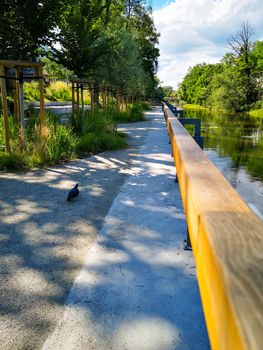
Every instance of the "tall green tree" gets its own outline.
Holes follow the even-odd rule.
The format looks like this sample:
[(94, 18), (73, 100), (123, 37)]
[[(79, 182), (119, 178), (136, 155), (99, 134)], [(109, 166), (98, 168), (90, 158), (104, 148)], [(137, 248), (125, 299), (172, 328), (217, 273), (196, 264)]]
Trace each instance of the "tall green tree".
[(5, 59), (22, 59), (27, 60), (32, 58), (37, 55), (37, 52), (41, 45), (49, 45), (54, 35), (54, 31), (59, 21), (60, 14), (66, 3), (64, 0), (11, 0), (1, 0), (0, 5), (0, 13), (1, 17), (0, 28), (0, 58)]
[(254, 78), (252, 73), (253, 67), (253, 63), (252, 52), (254, 45), (252, 38), (254, 31), (250, 24), (247, 22), (243, 23), (239, 31), (235, 34), (233, 34), (229, 40), (229, 46), (233, 51), (236, 58), (236, 68), (240, 73), (242, 79), (240, 80), (241, 84), (245, 86), (246, 104), (247, 106), (256, 100), (256, 87)]
[(109, 25), (111, 8), (115, 5), (107, 0), (102, 1), (98, 0), (71, 0), (64, 12), (60, 23), (58, 37), (59, 47), (53, 46), (54, 55), (58, 62), (72, 71), (80, 78), (85, 78), (90, 77), (95, 69), (100, 66), (111, 49), (114, 38), (108, 29)]
[(208, 104), (212, 89), (212, 80), (214, 75), (222, 70), (222, 64), (210, 64), (202, 63), (190, 68), (181, 85), (180, 86), (180, 98), (188, 103), (193, 103), (202, 105), (206, 105)]

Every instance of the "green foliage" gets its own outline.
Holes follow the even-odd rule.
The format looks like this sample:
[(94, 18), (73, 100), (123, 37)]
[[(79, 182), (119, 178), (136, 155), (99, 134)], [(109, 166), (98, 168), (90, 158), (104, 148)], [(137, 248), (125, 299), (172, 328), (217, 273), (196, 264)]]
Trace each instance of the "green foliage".
[(150, 109), (149, 104), (144, 102), (139, 102), (141, 103), (135, 103), (129, 106), (129, 108), (125, 111), (119, 111), (119, 112), (114, 109), (110, 109), (108, 112), (112, 117), (113, 120), (117, 123), (124, 123), (135, 122), (144, 121), (146, 120), (143, 111), (146, 110)]
[(127, 144), (123, 136), (116, 132), (110, 132), (100, 133), (92, 132), (88, 132), (80, 137), (77, 146), (77, 150), (79, 154), (91, 154), (98, 153), (105, 150), (115, 150), (123, 148), (127, 146)]
[(241, 111), (246, 105), (246, 93), (245, 88), (243, 84), (241, 84), (242, 76), (235, 69), (231, 67), (226, 68), (223, 73), (215, 75), (212, 83), (213, 89), (209, 99), (210, 104), (214, 107), (219, 109), (223, 109), (237, 111)]
[(129, 111), (130, 113), (130, 121), (141, 121), (145, 120), (144, 113), (143, 114), (144, 109), (143, 105), (140, 103), (136, 103), (131, 106)]
[(116, 128), (116, 123), (112, 117), (111, 113), (105, 113), (102, 111), (96, 110), (92, 113), (91, 111), (77, 112), (71, 115), (70, 122), (72, 128), (75, 133), (80, 136), (85, 134), (89, 132), (94, 132), (100, 134), (110, 131), (114, 131)]
[(21, 160), (21, 155), (20, 155), (16, 153), (7, 154), (7, 153), (0, 151), (0, 170), (10, 170), (8, 169), (18, 170), (24, 168), (23, 159), (23, 157)]
[(71, 80), (74, 76), (73, 72), (72, 72), (64, 67), (63, 65), (59, 64), (47, 57), (45, 57), (42, 59), (42, 63), (44, 63), (44, 67), (45, 71), (48, 75), (49, 79), (54, 80), (62, 80), (67, 81)]
[(210, 65), (205, 64), (197, 65), (189, 70), (182, 83), (179, 90), (180, 96), (187, 104), (197, 104), (203, 106), (211, 106), (218, 109), (224, 109), (236, 111), (244, 111), (254, 106), (256, 101), (262, 101), (262, 84), (263, 74), (261, 63), (263, 59), (260, 41), (253, 52), (253, 61), (251, 55), (247, 65), (247, 70), (249, 68), (249, 75), (244, 73), (245, 71), (244, 60), (236, 57), (232, 54), (226, 54), (220, 64)]
[(116, 122), (113, 113), (109, 111), (105, 113), (97, 110), (92, 113), (90, 111), (86, 111), (81, 113), (75, 113), (71, 118), (71, 125), (74, 131), (79, 137), (77, 145), (77, 152), (80, 154), (84, 154), (97, 153), (106, 150), (113, 150), (125, 147), (127, 145), (122, 135), (116, 131)]
[(37, 52), (41, 45), (47, 45), (54, 34), (53, 30), (57, 25), (64, 7), (65, 2), (61, 0), (44, 1), (32, 0), (23, 1), (25, 0), (7, 1), (1, 1), (1, 7), (0, 46), (1, 58), (3, 58), (26, 60), (37, 55)]
[[(59, 81), (52, 81), (49, 86), (45, 88), (45, 99), (48, 101), (71, 101), (71, 97), (72, 95), (71, 90), (71, 86), (65, 82)], [(32, 102), (41, 100), (40, 99), (39, 86), (37, 82), (27, 82), (25, 83), (24, 84), (24, 95), (25, 101)]]
[(214, 75), (222, 70), (222, 66), (219, 64), (211, 65), (213, 64), (208, 64), (202, 63), (204, 64), (199, 64), (189, 69), (188, 73), (185, 77), (180, 87), (180, 95), (181, 99), (189, 103), (204, 105), (208, 104), (208, 99), (211, 93), (212, 87), (212, 80)]
[[(19, 135), (18, 130), (18, 126), (16, 121), (13, 116), (9, 116), (8, 118), (9, 128), (10, 138), (11, 150), (15, 150), (17, 148), (18, 144), (18, 139)], [(4, 150), (5, 148), (4, 128), (4, 126), (3, 118), (0, 114), (0, 150)]]
[(24, 83), (24, 97), (25, 101), (33, 102), (35, 101), (39, 101), (40, 99), (39, 85), (38, 82), (28, 82)]
[(46, 89), (46, 95), (45, 93), (46, 98), (50, 101), (71, 101), (72, 96), (70, 84), (69, 86), (67, 83), (60, 81), (56, 81), (58, 82), (52, 82)]

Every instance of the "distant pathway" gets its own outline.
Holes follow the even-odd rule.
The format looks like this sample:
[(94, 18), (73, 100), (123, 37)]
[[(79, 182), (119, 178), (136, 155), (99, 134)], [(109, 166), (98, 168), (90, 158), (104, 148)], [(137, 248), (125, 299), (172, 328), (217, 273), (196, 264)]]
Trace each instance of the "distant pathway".
[(178, 187), (174, 180), (174, 168), (163, 117), (160, 108), (153, 112), (147, 114), (149, 118), (148, 131), (139, 152), (131, 155), (131, 166), (127, 177), (112, 205), (105, 219), (99, 235), (93, 242), (87, 254), (85, 264), (75, 281), (67, 299), (63, 315), (59, 320), (55, 329), (46, 340), (42, 350), (72, 349), (121, 350), (171, 350), (176, 349), (203, 350), (210, 349), (206, 332), (196, 278), (195, 266), (191, 252), (183, 251), (183, 240), (186, 234), (186, 225)]

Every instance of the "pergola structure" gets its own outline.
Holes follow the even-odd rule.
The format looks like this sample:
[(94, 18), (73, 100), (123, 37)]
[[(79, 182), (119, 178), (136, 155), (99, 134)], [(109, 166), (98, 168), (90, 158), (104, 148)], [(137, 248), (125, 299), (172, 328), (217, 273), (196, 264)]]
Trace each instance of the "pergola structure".
[(5, 148), (7, 152), (11, 152), (10, 141), (10, 137), (8, 119), (7, 87), (7, 85), (11, 86), (14, 92), (14, 113), (19, 122), (20, 136), (20, 144), (22, 150), (26, 148), (25, 132), (24, 109), (24, 96), (23, 85), (25, 81), (37, 80), (39, 81), (40, 99), (40, 116), (41, 126), (43, 126), (45, 122), (44, 95), (43, 63), (5, 60), (0, 60), (0, 83), (1, 91), (2, 109), (4, 122), (5, 142)]

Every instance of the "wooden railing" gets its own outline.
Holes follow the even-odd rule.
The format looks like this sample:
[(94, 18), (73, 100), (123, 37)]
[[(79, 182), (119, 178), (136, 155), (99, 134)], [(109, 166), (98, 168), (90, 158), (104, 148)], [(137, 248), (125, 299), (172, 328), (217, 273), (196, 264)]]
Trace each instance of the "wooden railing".
[(249, 208), (203, 152), (165, 104), (164, 111), (173, 154), (190, 237), (197, 268), (198, 281), (210, 342), (213, 349), (236, 350), (240, 349), (253, 350), (263, 350), (263, 222)]

